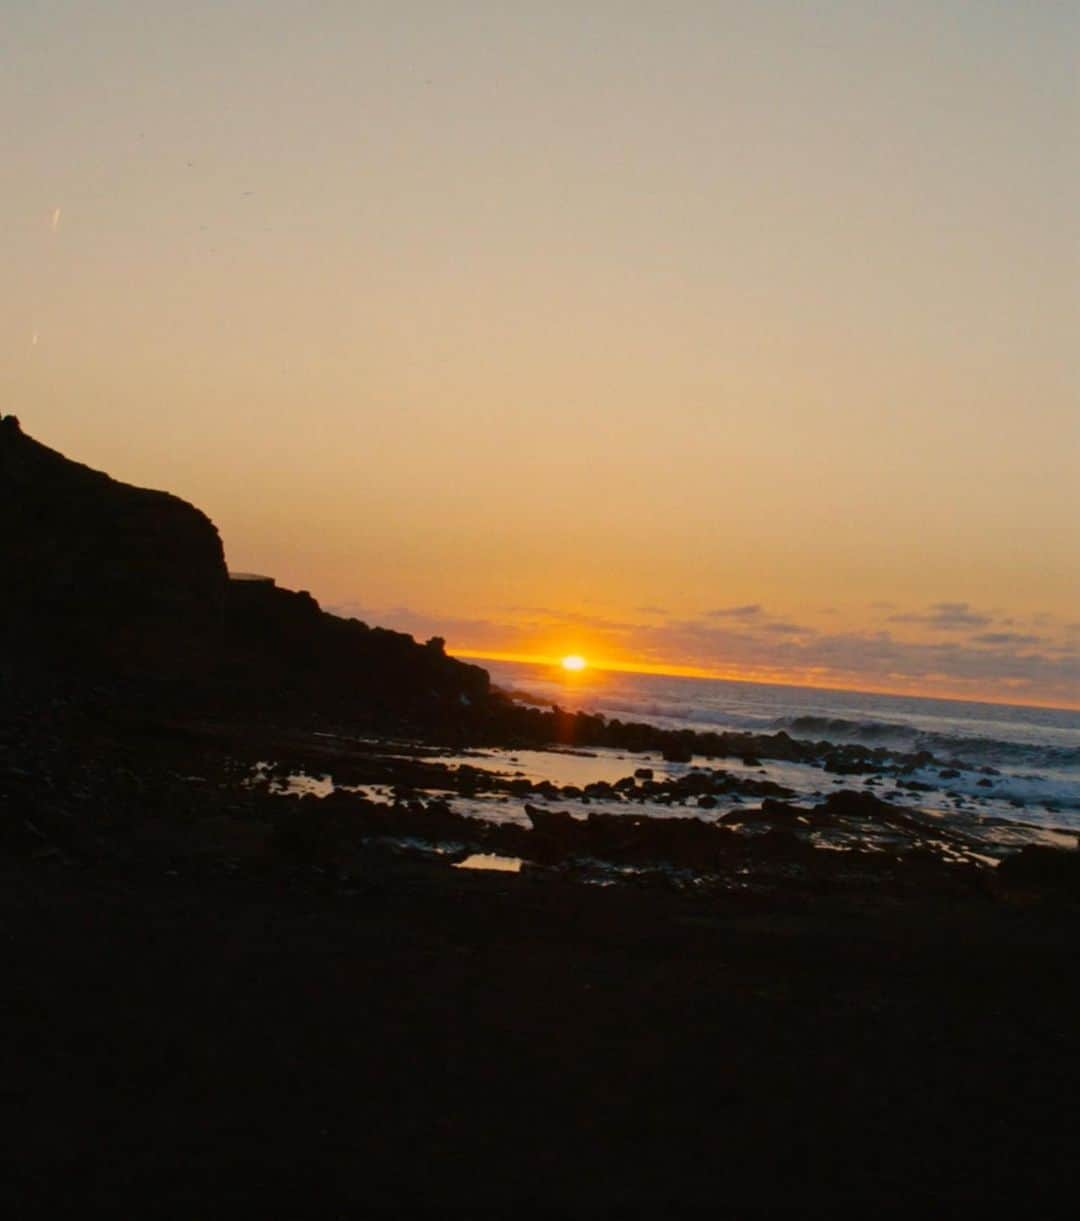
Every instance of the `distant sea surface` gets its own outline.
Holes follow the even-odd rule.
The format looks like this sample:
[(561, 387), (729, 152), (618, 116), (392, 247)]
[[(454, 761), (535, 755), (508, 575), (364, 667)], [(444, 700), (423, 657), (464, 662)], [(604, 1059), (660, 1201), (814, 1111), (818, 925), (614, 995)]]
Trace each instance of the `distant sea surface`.
[[(772, 733), (783, 730), (797, 739), (861, 744), (902, 752), (931, 751), (939, 765), (920, 774), (920, 779), (935, 786), (923, 803), (946, 811), (951, 805), (976, 802), (987, 812), (1024, 817), (1045, 826), (1080, 829), (1080, 712), (1074, 711), (704, 679), (637, 674), (588, 669), (575, 675), (550, 666), (480, 661), (498, 687), (524, 698), (628, 721), (645, 721), (661, 728)], [(960, 776), (940, 779), (940, 770), (959, 770)], [(987, 768), (999, 772), (986, 787)]]

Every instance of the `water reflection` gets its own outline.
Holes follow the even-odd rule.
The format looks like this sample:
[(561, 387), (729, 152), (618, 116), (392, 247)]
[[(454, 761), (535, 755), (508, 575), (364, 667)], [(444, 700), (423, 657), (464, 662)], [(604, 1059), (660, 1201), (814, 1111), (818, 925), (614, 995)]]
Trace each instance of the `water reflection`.
[(520, 872), (523, 861), (519, 858), (503, 856), (491, 853), (476, 853), (468, 856), (453, 867), (457, 868), (500, 871), (514, 873)]

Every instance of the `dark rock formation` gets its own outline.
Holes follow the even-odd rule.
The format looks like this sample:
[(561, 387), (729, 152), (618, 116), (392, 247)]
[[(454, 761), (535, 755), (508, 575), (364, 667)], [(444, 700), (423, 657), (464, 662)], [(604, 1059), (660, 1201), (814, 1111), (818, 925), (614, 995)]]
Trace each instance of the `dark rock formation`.
[(244, 690), (263, 691), (278, 699), (301, 698), (316, 707), (377, 725), (401, 715), (446, 725), (466, 718), (489, 698), (489, 677), (484, 669), (447, 657), (441, 637), (420, 645), (409, 635), (326, 613), (309, 593), (278, 588), (271, 580), (229, 580), (226, 604), (226, 677)]
[(1026, 845), (1017, 853), (1003, 860), (997, 870), (997, 880), (1002, 887), (1051, 891), (1080, 901), (1080, 851), (1073, 849), (1061, 849), (1040, 845)]
[(0, 568), (4, 575), (5, 594), (0, 606), (0, 658), (62, 668), (151, 675), (189, 673), (213, 665), (220, 645), (226, 576), (221, 540), (211, 521), (196, 508), (170, 494), (130, 486), (68, 459), (24, 434), (13, 416), (0, 419), (0, 486), (3, 498), (3, 528), (0, 534)]
[(0, 665), (73, 678), (180, 679), (196, 692), (201, 705), (275, 717), (319, 709), (379, 727), (400, 725), (403, 717), (452, 724), (489, 696), (487, 672), (447, 657), (440, 637), (420, 645), (410, 636), (327, 614), (309, 594), (278, 588), (272, 579), (247, 575), (229, 581), (218, 531), (202, 512), (171, 494), (132, 487), (70, 460), (25, 435), (14, 416), (0, 420), (0, 480), (4, 509), (0, 556), (6, 593), (0, 605)]
[(887, 820), (891, 817), (901, 812), (899, 808), (869, 793), (843, 789), (829, 795), (819, 808), (829, 814), (835, 814), (873, 821)]

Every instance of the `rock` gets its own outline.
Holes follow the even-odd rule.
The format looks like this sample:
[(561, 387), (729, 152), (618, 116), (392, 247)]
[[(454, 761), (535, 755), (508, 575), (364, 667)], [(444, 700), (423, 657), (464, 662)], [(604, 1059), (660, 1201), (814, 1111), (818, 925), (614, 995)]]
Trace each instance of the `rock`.
[(635, 770), (634, 775), (635, 778), (645, 780), (652, 780), (654, 777), (654, 770), (651, 768), (643, 767)]
[(790, 819), (796, 817), (805, 811), (782, 801), (766, 797), (761, 803), (761, 812), (767, 816), (785, 819)]
[(812, 856), (815, 850), (795, 833), (789, 830), (773, 828), (753, 840), (753, 852), (754, 856), (773, 861), (788, 860), (795, 862)]
[(821, 807), (828, 814), (860, 818), (872, 821), (890, 820), (900, 812), (898, 808), (870, 793), (846, 789), (830, 793)]
[(863, 754), (859, 748), (852, 749), (844, 747), (835, 749), (825, 756), (822, 762), (823, 769), (828, 772), (841, 775), (853, 775), (877, 772), (879, 768), (878, 761)]
[(1080, 898), (1080, 851), (1073, 849), (1059, 849), (1038, 845), (1027, 845), (1017, 853), (1003, 859), (996, 871), (997, 881), (1004, 886), (1029, 887), (1069, 893), (1076, 898)]

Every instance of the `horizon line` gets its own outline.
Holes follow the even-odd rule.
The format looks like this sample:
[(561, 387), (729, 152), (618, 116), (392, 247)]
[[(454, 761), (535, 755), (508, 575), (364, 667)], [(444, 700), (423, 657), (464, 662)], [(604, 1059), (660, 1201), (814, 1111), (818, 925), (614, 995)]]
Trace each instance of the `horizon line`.
[[(774, 679), (749, 678), (745, 675), (691, 666), (622, 662), (589, 662), (585, 673), (590, 670), (730, 682), (758, 686), (793, 687), (807, 690), (934, 700), (952, 703), (982, 704), (994, 707), (1014, 707), (1056, 712), (1080, 712), (1080, 702), (1074, 705), (1041, 703), (1023, 699), (977, 698), (967, 695), (916, 694), (908, 691), (875, 686), (855, 687), (848, 685)], [(448, 647), (446, 651), (451, 656), (471, 660), (502, 661), (561, 669), (561, 656), (521, 653), (492, 650), (458, 649)]]

